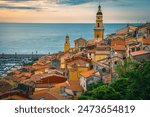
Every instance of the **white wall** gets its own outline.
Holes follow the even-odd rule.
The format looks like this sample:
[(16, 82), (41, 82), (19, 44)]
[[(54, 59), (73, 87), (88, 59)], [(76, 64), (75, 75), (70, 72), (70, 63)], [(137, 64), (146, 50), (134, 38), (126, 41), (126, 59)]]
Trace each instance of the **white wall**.
[(82, 86), (85, 92), (87, 90), (86, 87), (87, 89), (86, 84), (86, 80), (81, 74), (80, 77), (80, 86)]

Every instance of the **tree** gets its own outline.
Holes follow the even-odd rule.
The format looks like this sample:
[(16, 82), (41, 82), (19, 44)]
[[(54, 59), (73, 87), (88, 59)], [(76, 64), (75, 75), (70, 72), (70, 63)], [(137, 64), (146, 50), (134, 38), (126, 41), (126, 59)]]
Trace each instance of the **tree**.
[(127, 78), (118, 78), (109, 85), (113, 88), (114, 88), (114, 89), (118, 94), (119, 92), (120, 98), (121, 99), (128, 99), (129, 98), (128, 95), (129, 91), (129, 87), (131, 83), (131, 81)]
[(95, 89), (91, 91), (91, 93), (94, 99), (107, 100), (113, 100), (120, 99), (120, 97), (119, 93), (116, 92), (113, 88), (108, 85), (105, 85), (98, 87)]
[(90, 84), (87, 86), (87, 90), (90, 91), (91, 91), (99, 86), (101, 86), (105, 84), (101, 81), (98, 81), (100, 82)]
[(135, 66), (134, 72), (130, 72), (130, 79), (132, 82), (132, 83), (129, 88), (131, 89), (129, 95), (130, 93), (130, 99), (150, 99), (150, 62), (139, 62), (141, 63), (136, 63)]
[(118, 67), (116, 67), (116, 71), (118, 75), (119, 78), (127, 78), (131, 75), (129, 73), (133, 71), (134, 72), (135, 63), (133, 62), (128, 58), (125, 60), (124, 59), (123, 65), (122, 65)]
[[(132, 61), (128, 62), (126, 61), (124, 65), (118, 68), (117, 67), (117, 71), (119, 75), (117, 76), (121, 77), (128, 78), (129, 83), (130, 82), (127, 87), (128, 93), (127, 99), (136, 99), (134, 100), (139, 99), (137, 100), (142, 99), (150, 99), (150, 62), (143, 61), (139, 62), (130, 62)], [(122, 82), (121, 84), (125, 83), (126, 82)], [(126, 68), (124, 67), (125, 65), (126, 67)], [(122, 71), (124, 72), (119, 72)], [(122, 87), (121, 89), (123, 89)]]
[(78, 99), (81, 100), (90, 100), (90, 97), (85, 95), (81, 95)]
[(91, 99), (110, 100), (120, 99), (139, 100), (150, 100), (150, 62), (143, 61), (141, 62), (133, 62), (129, 60), (126, 60), (123, 65), (118, 67), (117, 70), (118, 78), (115, 79), (112, 83), (108, 84), (103, 83), (101, 82), (97, 84), (90, 84), (87, 89), (89, 90), (87, 91), (81, 95), (80, 99)]

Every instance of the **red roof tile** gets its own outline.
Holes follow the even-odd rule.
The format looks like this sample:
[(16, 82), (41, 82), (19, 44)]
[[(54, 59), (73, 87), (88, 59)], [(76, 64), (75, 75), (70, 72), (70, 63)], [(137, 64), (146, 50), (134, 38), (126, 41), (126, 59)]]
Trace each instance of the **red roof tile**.
[(76, 81), (70, 80), (66, 82), (66, 88), (74, 91), (83, 91), (82, 85), (81, 87), (79, 81)]
[(125, 40), (112, 40), (111, 45), (112, 46), (116, 46), (121, 45), (125, 46)]
[(47, 100), (57, 100), (57, 98), (49, 93), (48, 90), (49, 89), (43, 89), (45, 90), (36, 91), (32, 96), (33, 99), (38, 100), (42, 99)]
[(143, 45), (150, 45), (150, 38), (145, 38), (147, 39), (143, 39)]
[(111, 46), (111, 48), (117, 51), (125, 51), (126, 49), (126, 47), (124, 46)]
[(94, 40), (88, 40), (87, 45), (87, 46), (91, 46), (95, 45), (95, 44)]
[(138, 51), (132, 52), (131, 53), (132, 56), (136, 56), (144, 54), (150, 53), (150, 51), (142, 50)]
[(88, 53), (95, 53), (96, 50), (94, 49), (90, 50), (88, 50)]

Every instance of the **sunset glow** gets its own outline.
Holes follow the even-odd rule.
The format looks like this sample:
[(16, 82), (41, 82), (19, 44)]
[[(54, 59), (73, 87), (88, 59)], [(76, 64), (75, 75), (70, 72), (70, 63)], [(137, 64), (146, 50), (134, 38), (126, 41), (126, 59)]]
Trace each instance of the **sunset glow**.
[[(95, 22), (95, 13), (97, 10), (97, 5), (99, 4), (99, 0), (0, 0), (0, 22), (16, 22), (47, 23), (91, 23)], [(136, 22), (138, 23), (145, 22), (149, 21), (150, 17), (149, 13), (147, 12), (150, 11), (150, 10), (149, 6), (150, 2), (149, 0), (131, 0), (133, 1), (127, 0), (100, 0), (102, 5), (102, 9), (105, 15), (104, 16), (104, 22), (109, 23), (116, 23), (121, 22), (119, 23), (128, 22)]]

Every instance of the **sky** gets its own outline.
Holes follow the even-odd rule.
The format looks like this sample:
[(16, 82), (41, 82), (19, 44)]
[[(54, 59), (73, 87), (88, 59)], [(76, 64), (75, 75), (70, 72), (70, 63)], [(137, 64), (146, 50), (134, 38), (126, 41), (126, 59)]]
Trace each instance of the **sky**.
[(104, 17), (104, 23), (139, 23), (150, 22), (150, 0), (0, 0), (0, 22), (12, 22), (33, 23), (93, 23), (95, 22), (96, 14), (99, 3), (101, 4), (102, 10)]

